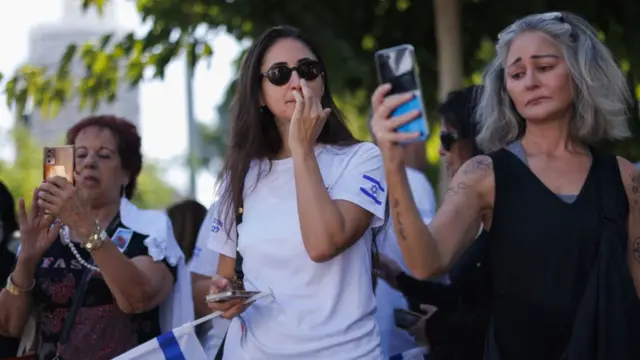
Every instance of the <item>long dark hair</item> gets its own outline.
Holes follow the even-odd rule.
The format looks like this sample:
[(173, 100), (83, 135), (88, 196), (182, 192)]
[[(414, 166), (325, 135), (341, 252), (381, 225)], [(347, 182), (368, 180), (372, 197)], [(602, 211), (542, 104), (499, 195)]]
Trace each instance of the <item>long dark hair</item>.
[(479, 100), (483, 90), (483, 85), (474, 85), (457, 90), (451, 91), (444, 102), (437, 107), (436, 111), (443, 119), (445, 123), (455, 129), (458, 135), (461, 140), (469, 140), (472, 146), (473, 156), (480, 155), (484, 153), (477, 144), (476, 137), (480, 131), (478, 123), (475, 116)]
[(230, 139), (220, 179), (223, 185), (220, 197), (220, 216), (226, 220), (225, 230), (230, 236), (231, 226), (243, 199), (245, 178), (252, 160), (272, 160), (281, 151), (283, 143), (273, 115), (266, 106), (261, 108), (260, 100), (261, 90), (261, 64), (266, 51), (281, 39), (295, 39), (306, 45), (314, 54), (321, 65), (323, 70), (324, 92), (321, 99), (322, 108), (330, 108), (331, 112), (318, 138), (318, 143), (342, 146), (348, 146), (358, 143), (347, 127), (342, 114), (337, 107), (332, 97), (327, 69), (315, 45), (298, 30), (289, 26), (278, 26), (268, 30), (255, 40), (244, 58), (237, 81), (236, 92), (230, 108)]

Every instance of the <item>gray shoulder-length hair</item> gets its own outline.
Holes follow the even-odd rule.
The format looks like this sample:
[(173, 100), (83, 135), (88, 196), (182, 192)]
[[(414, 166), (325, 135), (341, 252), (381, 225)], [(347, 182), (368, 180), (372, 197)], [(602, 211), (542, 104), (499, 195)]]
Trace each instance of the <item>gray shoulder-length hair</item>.
[(506, 90), (504, 64), (511, 42), (520, 34), (531, 31), (541, 32), (559, 44), (573, 79), (574, 112), (570, 127), (571, 140), (590, 145), (605, 139), (620, 139), (630, 135), (627, 122), (628, 110), (632, 97), (626, 80), (607, 47), (599, 40), (595, 31), (588, 22), (576, 15), (564, 12), (554, 12), (527, 16), (510, 25), (499, 34), (496, 46), (496, 57), (486, 68), (484, 74), (484, 91), (479, 96), (479, 103), (476, 115), (481, 127), (477, 140), (480, 147), (488, 152), (497, 150), (520, 138), (524, 133), (526, 125), (524, 120), (516, 110)]

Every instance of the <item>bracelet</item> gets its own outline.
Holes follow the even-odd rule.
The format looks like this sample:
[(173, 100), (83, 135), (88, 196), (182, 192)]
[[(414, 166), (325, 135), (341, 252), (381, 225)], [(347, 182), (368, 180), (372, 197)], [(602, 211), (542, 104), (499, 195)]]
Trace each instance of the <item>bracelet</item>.
[(97, 221), (96, 221), (92, 232), (87, 241), (83, 242), (82, 245), (87, 251), (91, 252), (100, 248), (103, 244), (104, 240), (108, 237), (106, 233), (99, 225)]
[(9, 293), (15, 296), (19, 295), (23, 293), (29, 292), (33, 290), (35, 286), (35, 279), (32, 279), (32, 285), (27, 289), (23, 289), (18, 287), (13, 283), (12, 278), (12, 274), (10, 274), (7, 279), (6, 285), (5, 288)]

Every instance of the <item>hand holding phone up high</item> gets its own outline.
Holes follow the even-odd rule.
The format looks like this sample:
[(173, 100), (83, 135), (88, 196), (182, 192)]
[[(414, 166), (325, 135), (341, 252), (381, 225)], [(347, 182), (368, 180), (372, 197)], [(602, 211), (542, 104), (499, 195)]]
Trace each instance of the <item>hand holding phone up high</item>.
[[(231, 319), (239, 315), (245, 311), (250, 304), (244, 304), (245, 299), (238, 298), (226, 301), (208, 303), (208, 307), (214, 311), (223, 311), (222, 318)], [(213, 276), (209, 294), (217, 294), (226, 291), (234, 290), (233, 289), (229, 280), (221, 276)]]
[(391, 84), (383, 84), (378, 87), (373, 94), (371, 100), (373, 112), (373, 117), (371, 121), (371, 126), (373, 134), (385, 160), (395, 164), (403, 162), (403, 150), (401, 144), (402, 143), (414, 140), (420, 137), (420, 133), (416, 132), (398, 132), (397, 129), (402, 126), (413, 121), (421, 115), (420, 110), (412, 110), (401, 115), (395, 116), (392, 115), (393, 111), (400, 106), (412, 100), (416, 96), (412, 93), (395, 94), (390, 96), (386, 96), (391, 90)]

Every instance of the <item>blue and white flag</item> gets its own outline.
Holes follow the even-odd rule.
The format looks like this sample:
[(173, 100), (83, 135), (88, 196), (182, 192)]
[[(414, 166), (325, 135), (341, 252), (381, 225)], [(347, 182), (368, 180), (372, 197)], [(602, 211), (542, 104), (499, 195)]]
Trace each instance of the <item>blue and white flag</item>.
[[(222, 315), (222, 312), (218, 311), (165, 333), (113, 359), (114, 360), (209, 360), (202, 346), (195, 333), (195, 327), (200, 324)], [(245, 301), (246, 305), (261, 298), (274, 296), (269, 292), (262, 292)]]
[(191, 323), (186, 325), (165, 333), (141, 345), (114, 359), (115, 360), (163, 360), (208, 360), (205, 352), (195, 333), (194, 327)]

